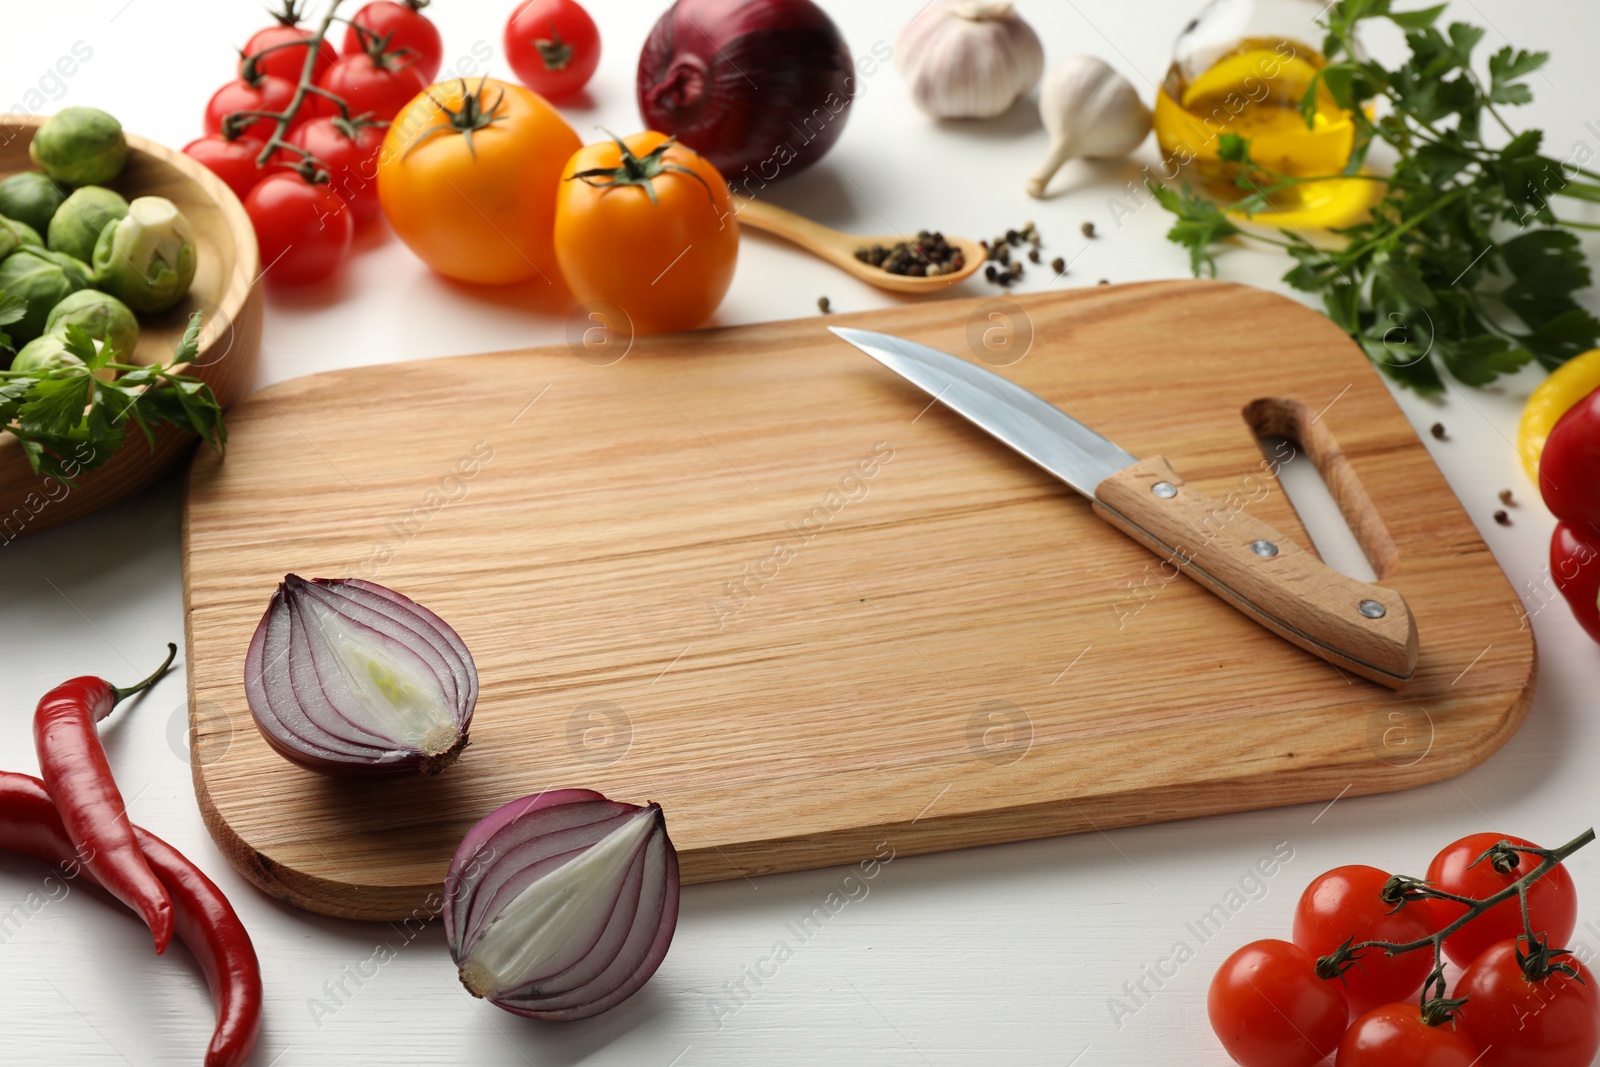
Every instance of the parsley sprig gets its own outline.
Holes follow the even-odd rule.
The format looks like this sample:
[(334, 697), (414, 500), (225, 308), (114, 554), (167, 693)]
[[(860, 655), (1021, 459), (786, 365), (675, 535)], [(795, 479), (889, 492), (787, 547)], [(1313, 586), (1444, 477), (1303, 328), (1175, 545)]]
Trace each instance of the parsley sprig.
[[(140, 365), (117, 363), (118, 352), (108, 344), (98, 345), (79, 325), (66, 328), (63, 348), (78, 360), (36, 370), (0, 371), (0, 429), (17, 436), (34, 472), (73, 484), (75, 476), (105, 463), (126, 441), (128, 423), (137, 427), (153, 447), (155, 427), (166, 424), (192, 432), (220, 452), (227, 439), (221, 409), (209, 385), (177, 369), (193, 360), (198, 352), (201, 317), (197, 312), (192, 318), (169, 364)], [(2, 327), (21, 319), (21, 303), (0, 292), (0, 345), (10, 344)], [(108, 368), (117, 374), (109, 383), (93, 375)]]
[[(1551, 369), (1600, 342), (1600, 322), (1573, 298), (1592, 281), (1576, 232), (1600, 226), (1560, 217), (1551, 202), (1557, 196), (1600, 203), (1600, 175), (1541, 153), (1542, 131), (1513, 129), (1501, 109), (1532, 101), (1526, 78), (1545, 63), (1549, 54), (1503, 47), (1488, 58), (1486, 79), (1473, 67), (1473, 53), (1486, 31), (1461, 21), (1437, 28), (1444, 5), (1413, 11), (1390, 11), (1390, 0), (1339, 0), (1323, 17), (1325, 61), (1299, 106), (1310, 126), (1320, 84), (1353, 119), (1356, 136), (1350, 161), (1340, 174), (1306, 177), (1284, 174), (1251, 159), (1249, 141), (1228, 133), (1218, 140), (1219, 157), (1237, 165), (1237, 184), (1248, 193), (1233, 208), (1247, 216), (1271, 206), (1273, 195), (1308, 182), (1340, 178), (1379, 182), (1383, 192), (1368, 221), (1334, 232), (1345, 240), (1336, 248), (1320, 248), (1298, 232), (1281, 230), (1279, 237), (1243, 229), (1229, 213), (1184, 185), (1179, 190), (1152, 185), (1154, 196), (1178, 219), (1167, 237), (1190, 250), (1193, 272), (1215, 274), (1214, 245), (1237, 236), (1280, 246), (1297, 262), (1283, 279), (1294, 288), (1321, 295), (1327, 312), (1391, 377), (1424, 393), (1443, 388), (1441, 369), (1465, 384), (1481, 385), (1534, 361)], [(1360, 22), (1383, 18), (1403, 29), (1411, 56), (1392, 71), (1364, 55), (1354, 39)], [(1362, 173), (1370, 148), (1379, 141), (1393, 147), (1398, 158), (1387, 176)]]

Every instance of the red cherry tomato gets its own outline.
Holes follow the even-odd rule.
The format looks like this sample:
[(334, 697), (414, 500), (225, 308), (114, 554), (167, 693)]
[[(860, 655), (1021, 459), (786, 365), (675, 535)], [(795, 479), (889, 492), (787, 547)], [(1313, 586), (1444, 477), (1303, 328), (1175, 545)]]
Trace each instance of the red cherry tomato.
[[(341, 56), (318, 83), (319, 87), (342, 98), (352, 116), (368, 115), (387, 122), (429, 85), (409, 56), (391, 52), (378, 58), (363, 52)], [(322, 114), (337, 113), (337, 108), (325, 98), (316, 97), (315, 110)]]
[(357, 126), (335, 116), (323, 116), (310, 120), (292, 132), (288, 139), (293, 144), (307, 150), (330, 174), (330, 185), (353, 211), (357, 224), (369, 221), (382, 212), (377, 192), (377, 156), (388, 130), (381, 126)]
[(255, 228), (265, 277), (276, 283), (298, 285), (320, 281), (332, 275), (349, 256), (353, 239), (354, 225), (353, 213), (327, 183), (309, 184), (298, 172), (287, 171), (269, 175), (252, 190), (244, 202)]
[[(351, 22), (362, 27), (378, 38), (388, 34), (392, 50), (407, 50), (426, 83), (433, 83), (443, 62), (443, 47), (438, 28), (419, 10), (427, 0), (408, 0), (404, 4), (391, 0), (376, 0), (365, 5), (351, 17)], [(346, 54), (355, 54), (364, 51), (362, 35), (352, 26), (346, 30), (342, 51)]]
[[(1502, 873), (1490, 859), (1473, 865), (1484, 852), (1502, 840), (1518, 846), (1532, 847), (1532, 843), (1520, 838), (1483, 833), (1466, 836), (1443, 849), (1430, 864), (1426, 879), (1438, 888), (1462, 897), (1483, 899), (1507, 887), (1536, 868), (1540, 861), (1536, 856), (1517, 854), (1515, 867)], [(1528, 888), (1529, 916), (1535, 933), (1546, 935), (1551, 947), (1565, 947), (1575, 928), (1577, 909), (1576, 889), (1565, 867), (1559, 865)], [(1525, 931), (1518, 900), (1515, 895), (1448, 936), (1443, 943), (1446, 955), (1459, 966), (1467, 966), (1493, 944), (1519, 936)], [(1449, 901), (1433, 900), (1437, 930), (1466, 912), (1466, 906)]]
[(183, 148), (183, 152), (203, 164), (220, 178), (242, 201), (266, 173), (256, 162), (264, 146), (264, 142), (251, 137), (240, 137), (230, 141), (219, 134), (210, 134), (191, 142)]
[(1472, 1043), (1450, 1023), (1435, 1027), (1423, 1022), (1416, 1004), (1395, 1003), (1383, 1006), (1364, 1014), (1354, 1022), (1339, 1043), (1335, 1063), (1336, 1067), (1477, 1067), (1479, 1053)]
[(1517, 958), (1517, 943), (1509, 939), (1490, 947), (1469, 966), (1458, 981), (1453, 996), (1469, 998), (1461, 1013), (1461, 1027), (1483, 1054), (1474, 1067), (1589, 1067), (1600, 1048), (1600, 988), (1589, 969), (1569, 956), (1560, 958), (1577, 970), (1577, 978), (1555, 972), (1537, 981), (1528, 980)]
[[(288, 106), (296, 92), (296, 84), (267, 74), (259, 78), (255, 84), (239, 79), (223, 86), (211, 97), (205, 109), (204, 128), (207, 134), (221, 133), (223, 118), (233, 112), (252, 110), (281, 112)], [(276, 120), (261, 118), (249, 123), (237, 132), (240, 136), (255, 138), (265, 143), (272, 135), (276, 127)]]
[[(256, 63), (257, 71), (285, 79), (296, 86), (300, 81), (308, 48), (305, 44), (294, 46), (293, 42), (303, 41), (312, 36), (312, 31), (293, 24), (279, 24), (259, 31), (250, 38), (243, 50), (244, 57), (254, 56), (270, 48)], [(318, 45), (312, 78), (313, 82), (336, 60), (337, 54), (331, 43), (325, 39)], [(286, 47), (270, 47), (284, 44)]]
[[(1425, 902), (1402, 903), (1398, 908), (1380, 896), (1390, 876), (1384, 871), (1359, 864), (1332, 869), (1313, 880), (1302, 894), (1294, 916), (1293, 941), (1315, 958), (1327, 956), (1348, 940), (1409, 943), (1429, 936), (1437, 927), (1433, 925), (1435, 913)], [(1419, 991), (1432, 966), (1432, 950), (1420, 950), (1389, 957), (1380, 950), (1365, 950), (1359, 960), (1340, 978), (1330, 981), (1343, 992), (1354, 1016), (1386, 1004), (1406, 999)]]
[(508, 21), (504, 36), (504, 48), (507, 59), (521, 83), (551, 100), (571, 95), (583, 87), (594, 73), (600, 58), (600, 40), (597, 28), (589, 14), (574, 0), (523, 0)]
[(1297, 946), (1281, 940), (1262, 940), (1246, 945), (1228, 958), (1214, 976), (1208, 993), (1208, 1013), (1213, 1028), (1228, 1054), (1242, 1067), (1309, 1067), (1320, 1062), (1337, 1047), (1348, 1020), (1347, 1003), (1336, 988), (1316, 976), (1313, 957)]

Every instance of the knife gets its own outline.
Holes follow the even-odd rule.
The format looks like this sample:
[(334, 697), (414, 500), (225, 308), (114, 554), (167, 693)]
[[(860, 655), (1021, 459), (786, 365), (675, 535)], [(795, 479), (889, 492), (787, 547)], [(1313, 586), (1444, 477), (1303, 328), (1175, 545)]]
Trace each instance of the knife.
[(931, 347), (886, 334), (845, 327), (830, 327), (831, 331), (1090, 499), (1097, 515), (1278, 636), (1343, 669), (1399, 690), (1415, 675), (1419, 640), (1411, 612), (1399, 592), (1339, 573), (1265, 523), (1189, 487), (1160, 455), (1141, 460), (1039, 397), (996, 373)]

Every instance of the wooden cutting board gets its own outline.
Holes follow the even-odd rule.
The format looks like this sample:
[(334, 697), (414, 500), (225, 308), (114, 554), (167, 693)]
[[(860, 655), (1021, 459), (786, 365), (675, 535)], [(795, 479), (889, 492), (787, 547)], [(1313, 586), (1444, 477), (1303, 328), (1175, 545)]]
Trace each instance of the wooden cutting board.
[[(379, 920), (433, 910), (452, 850), (472, 823), (504, 802), (554, 786), (588, 786), (627, 801), (660, 800), (690, 883), (850, 862), (888, 845), (900, 855), (1405, 788), (1457, 774), (1485, 759), (1515, 731), (1529, 704), (1536, 654), (1519, 599), (1364, 355), (1324, 317), (1276, 295), (1227, 284), (1173, 281), (1015, 298), (1012, 304), (964, 300), (640, 340), (615, 364), (560, 347), (331, 372), (276, 385), (232, 411), (227, 459), (200, 454), (191, 473), (184, 528), (192, 764), (199, 801), (214, 838), (244, 874), (275, 897), (329, 915)], [(1094, 518), (1087, 502), (822, 329), (825, 321), (893, 332), (987, 362), (1143, 457), (1163, 453), (1192, 484), (1310, 544), (1254, 433), (1290, 433), (1323, 472), (1383, 581), (1408, 597), (1421, 635), (1421, 666), (1408, 690), (1392, 693), (1274, 638)], [(315, 776), (273, 755), (252, 724), (240, 682), (247, 642), (277, 582), (286, 574), (368, 577), (406, 593), (452, 622), (474, 653), (483, 683), (469, 749), (440, 777), (357, 783)]]

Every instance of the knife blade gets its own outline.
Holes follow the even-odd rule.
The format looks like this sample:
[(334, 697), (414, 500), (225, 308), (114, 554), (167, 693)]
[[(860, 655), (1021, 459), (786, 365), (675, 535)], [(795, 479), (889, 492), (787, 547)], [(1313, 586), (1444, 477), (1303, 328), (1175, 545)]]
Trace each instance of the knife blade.
[(1093, 501), (1096, 515), (1173, 564), (1238, 610), (1286, 640), (1340, 667), (1393, 688), (1402, 688), (1415, 674), (1419, 647), (1414, 618), (1398, 591), (1344, 576), (1264, 522), (1190, 487), (1160, 455), (1140, 460), (1088, 426), (999, 374), (940, 350), (891, 335), (847, 327), (830, 327), (831, 331)]

